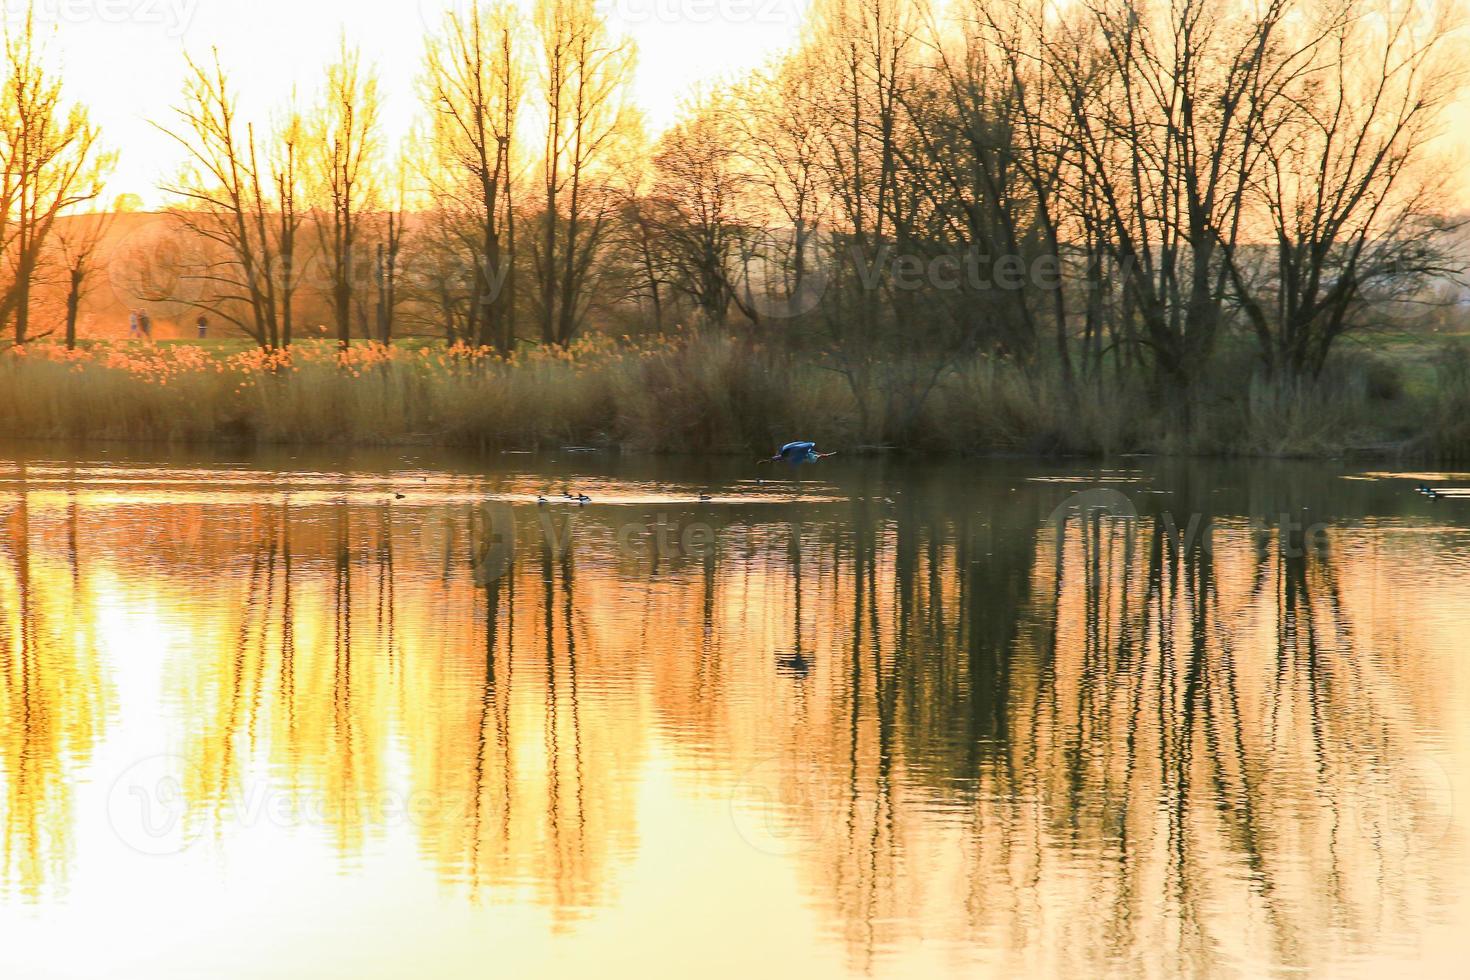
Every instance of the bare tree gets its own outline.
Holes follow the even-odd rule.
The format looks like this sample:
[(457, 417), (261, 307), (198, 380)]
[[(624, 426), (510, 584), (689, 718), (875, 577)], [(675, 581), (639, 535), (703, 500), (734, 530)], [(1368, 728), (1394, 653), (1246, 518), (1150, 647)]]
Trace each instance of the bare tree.
[(510, 4), (485, 5), (476, 3), (467, 10), (448, 13), (440, 34), (429, 41), (426, 57), (426, 101), (433, 118), (435, 197), (454, 200), (465, 220), (462, 247), (473, 271), (474, 294), (469, 300), (467, 333), (478, 344), (510, 352), (516, 339), (516, 260), (513, 151), (515, 146), (515, 127), (524, 87), (522, 26), (516, 9)]
[(666, 318), (672, 299), (674, 269), (669, 247), (660, 227), (660, 202), (655, 195), (652, 169), (638, 164), (625, 167), (614, 186), (619, 201), (617, 217), (609, 240), (614, 262), (619, 266), (619, 278), (626, 285), (622, 297), (635, 303), (640, 317), (651, 316), (653, 333), (663, 337), (667, 326)]
[(0, 295), (0, 323), (13, 317), (14, 343), (23, 345), (29, 337), (31, 294), (41, 260), (57, 219), (64, 213), (98, 197), (113, 158), (99, 149), (98, 132), (82, 106), (65, 106), (60, 79), (49, 73), (36, 37), (33, 11), (28, 10), (18, 27), (5, 33), (5, 54), (8, 70), (0, 95), (0, 253), (11, 274)]
[(380, 97), (376, 72), (363, 66), (360, 51), (350, 47), (343, 38), (337, 61), (328, 67), (321, 101), (311, 120), (311, 167), (316, 186), (315, 226), (323, 260), (327, 265), (327, 278), (339, 345), (347, 346), (351, 341), (354, 286), (358, 279), (357, 250), (365, 216), (376, 206), (380, 135)]
[(1039, 41), (1039, 55), (1069, 114), (1072, 164), (1064, 175), (1076, 196), (1086, 196), (1102, 224), (1100, 240), (1114, 259), (1130, 304), (1140, 318), (1158, 389), (1181, 392), (1204, 370), (1227, 323), (1228, 285), (1225, 257), (1237, 247), (1242, 234), (1243, 205), (1264, 135), (1263, 120), (1253, 96), (1266, 81), (1270, 51), (1276, 43), (1290, 0), (1272, 0), (1258, 8), (1221, 8), (1204, 0), (1174, 0), (1168, 4), (1134, 0), (1089, 0), (1075, 10), (1040, 7), (1030, 30)]
[(827, 203), (821, 169), (825, 133), (818, 108), (822, 84), (809, 49), (803, 48), (771, 67), (758, 72), (734, 93), (737, 106), (731, 120), (739, 129), (738, 149), (743, 160), (746, 181), (757, 190), (790, 233), (788, 237), (782, 228), (767, 237), (760, 251), (762, 259), (783, 271), (785, 298), (801, 296), (806, 287), (814, 241), (820, 232)]
[(275, 247), (279, 274), (276, 278), (278, 284), (279, 328), (281, 346), (289, 347), (293, 341), (294, 317), (294, 298), (299, 285), (299, 238), (304, 219), (300, 209), (302, 194), (302, 177), (300, 170), (306, 146), (306, 133), (300, 113), (295, 108), (291, 106), (274, 139), (271, 176), (275, 191), (276, 223)]
[(66, 289), (64, 338), (67, 349), (75, 349), (80, 305), (88, 292), (97, 268), (100, 248), (112, 225), (112, 215), (103, 211), (69, 216), (66, 220), (58, 224), (54, 233), (56, 259), (64, 276)]
[(172, 126), (155, 124), (185, 150), (186, 162), (178, 179), (163, 188), (181, 201), (172, 212), (180, 231), (198, 245), (199, 260), (180, 274), (183, 280), (199, 287), (197, 295), (157, 297), (179, 300), (239, 327), (263, 347), (272, 348), (290, 340), (290, 309), (295, 280), (294, 265), (298, 220), (295, 201), (301, 129), (293, 114), (274, 143), (273, 162), (265, 163), (254, 125), (240, 120), (237, 96), (215, 52), (211, 65), (188, 60), (189, 77)]
[(1271, 57), (1271, 72), (1254, 96), (1260, 104), (1265, 136), (1248, 206), (1262, 240), (1271, 242), (1254, 276), (1248, 256), (1227, 250), (1232, 280), (1267, 367), (1295, 379), (1319, 376), (1335, 341), (1361, 321), (1355, 316), (1365, 299), (1405, 294), (1444, 269), (1443, 233), (1455, 226), (1438, 213), (1445, 198), (1443, 172), (1416, 171), (1460, 81), (1461, 70), (1452, 63), (1450, 5), (1406, 0), (1326, 0), (1308, 9)]
[(732, 302), (754, 319), (756, 314), (742, 299), (732, 280), (732, 264), (751, 221), (742, 213), (744, 177), (739, 170), (730, 106), (720, 98), (706, 97), (686, 108), (682, 117), (660, 140), (654, 153), (655, 200), (635, 216), (652, 222), (673, 272), (670, 284), (687, 295), (709, 324), (723, 325)]
[(812, 53), (820, 79), (819, 115), (823, 133), (822, 175), (831, 201), (836, 282), (821, 310), (828, 337), (828, 350), (856, 398), (862, 431), (882, 437), (884, 430), (905, 428), (932, 391), (944, 366), (943, 359), (915, 359), (919, 344), (900, 327), (917, 323), (896, 308), (913, 297), (895, 291), (884, 262), (894, 254), (894, 215), (909, 204), (900, 200), (902, 162), (898, 149), (903, 122), (902, 91), (914, 82), (913, 68), (919, 51), (917, 13), (911, 5), (895, 0), (828, 0), (814, 9), (819, 29)]
[(600, 255), (618, 201), (604, 180), (638, 126), (627, 96), (636, 55), (630, 41), (614, 39), (591, 0), (540, 0), (535, 13), (540, 47), (539, 82), (547, 116), (540, 172), (541, 205), (540, 227), (533, 253), (533, 267), (538, 286), (537, 311), (544, 343), (564, 345), (570, 343), (582, 323)]
[(377, 293), (375, 309), (376, 340), (385, 345), (392, 343), (394, 322), (400, 298), (399, 286), (401, 253), (403, 249), (406, 224), (406, 194), (404, 186), (404, 175), (408, 165), (406, 159), (401, 159), (396, 169), (397, 179), (392, 207), (386, 210), (380, 220), (382, 235), (377, 247), (375, 274)]

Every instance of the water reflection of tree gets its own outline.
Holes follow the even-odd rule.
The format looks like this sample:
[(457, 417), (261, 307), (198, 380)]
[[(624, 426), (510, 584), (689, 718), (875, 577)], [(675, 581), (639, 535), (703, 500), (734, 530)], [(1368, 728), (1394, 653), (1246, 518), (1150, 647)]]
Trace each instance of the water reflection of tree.
[[(928, 506), (918, 494), (887, 506), (863, 497), (830, 533), (803, 536), (798, 560), (768, 528), (733, 528), (752, 545), (713, 576), (728, 617), (709, 632), (737, 638), (711, 679), (705, 657), (697, 684), (682, 678), (692, 668), (671, 659), (654, 676), (661, 710), (680, 721), (680, 735), (723, 757), (733, 776), (774, 765), (770, 791), (804, 819), (813, 895), (831, 906), (860, 965), (916, 928), (1011, 951), (1016, 968), (1133, 971), (1307, 966), (1390, 935), (1393, 927), (1373, 916), (1389, 906), (1415, 922), (1428, 908), (1432, 858), (1410, 848), (1429, 815), (1411, 785), (1420, 749), (1400, 714), (1418, 681), (1379, 662), (1356, 630), (1397, 631), (1397, 623), (1351, 622), (1334, 551), (1295, 531), (1259, 535), (1244, 521), (1115, 520), (1096, 514), (1049, 526), (1024, 496), (987, 495), (984, 516), (947, 499)], [(770, 667), (770, 650), (790, 649), (790, 619), (807, 619), (814, 670), (800, 684)], [(740, 711), (691, 713), (691, 691)]]
[[(455, 590), (447, 599), (452, 622), (479, 623), (474, 645), (445, 650), (454, 683), (444, 684), (435, 696), (435, 720), (410, 734), (413, 742), (424, 747), (414, 771), (418, 786), (434, 804), (421, 831), (425, 847), (446, 877), (466, 882), (475, 893), (492, 886), (531, 885), (563, 922), (610, 897), (612, 865), (634, 846), (634, 817), (629, 777), (644, 737), (631, 705), (616, 690), (628, 647), (620, 644), (609, 655), (597, 638), (617, 635), (605, 624), (592, 623), (612, 606), (607, 582), (584, 585), (572, 551), (554, 547), (558, 535), (539, 536), (504, 573), (470, 591)], [(467, 549), (466, 573), (475, 565), (473, 543), (453, 539), (442, 546)], [(426, 680), (437, 672), (433, 662), (419, 661)], [(590, 682), (599, 685), (595, 698), (584, 698), (583, 687)]]
[[(809, 889), (861, 963), (917, 932), (1009, 951), (1010, 967), (1048, 972), (1316, 964), (1330, 942), (1349, 948), (1390, 927), (1377, 910), (1422, 908), (1431, 853), (1409, 848), (1422, 816), (1405, 781), (1418, 751), (1404, 714), (1415, 678), (1373, 655), (1385, 623), (1360, 614), (1336, 550), (1223, 519), (1190, 533), (1165, 521), (1075, 515), (1058, 527), (1041, 522), (1038, 497), (989, 486), (958, 500), (919, 486), (892, 501), (868, 487), (849, 502), (730, 509), (717, 550), (641, 556), (597, 550), (598, 514), (579, 510), (579, 549), (567, 552), (537, 534), (499, 577), (477, 582), (473, 522), (462, 512), (441, 523), (410, 509), (347, 502), (216, 508), (191, 553), (166, 567), (129, 559), (120, 541), (109, 561), (127, 590), (178, 600), (196, 643), (172, 669), (169, 699), (180, 707), (190, 820), (224, 829), (241, 794), (268, 785), (292, 792), (349, 864), (400, 819), (436, 873), (474, 895), (531, 894), (567, 918), (616, 894), (618, 866), (638, 845), (635, 778), (653, 745), (703, 792), (738, 792), (743, 773), (770, 770), (805, 846), (797, 859)], [(106, 697), (86, 636), (96, 616), (76, 510), (36, 533), (24, 500), (9, 512), (0, 594), (8, 881), (37, 882), (70, 818), (63, 774), (97, 737)], [(182, 516), (172, 508), (142, 515), (155, 523)]]
[[(849, 924), (849, 939), (863, 956), (897, 936), (903, 904), (952, 923), (954, 933), (1007, 945), (1039, 967), (1095, 970), (1108, 962), (1142, 972), (1165, 963), (1200, 970), (1241, 963), (1305, 966), (1319, 960), (1332, 943), (1363, 944), (1374, 938), (1381, 907), (1424, 906), (1428, 855), (1412, 851), (1416, 798), (1404, 772), (1417, 748), (1390, 716), (1412, 679), (1375, 674), (1344, 610), (1339, 574), (1329, 550), (1274, 535), (1266, 552), (1253, 549), (1250, 530), (1187, 536), (1163, 521), (1114, 522), (1093, 514), (1052, 533), (993, 536), (973, 523), (922, 520), (901, 510), (887, 541), (859, 540), (850, 561), (852, 671), (833, 693), (851, 700), (845, 787), (829, 786), (855, 817), (819, 825), (811, 862)], [(876, 618), (872, 553), (888, 547), (894, 575), (885, 616)], [(963, 916), (944, 909), (956, 856), (970, 886)], [(940, 610), (960, 610), (952, 624)]]
[(75, 812), (75, 771), (87, 767), (107, 720), (112, 698), (97, 656), (93, 623), (93, 601), (77, 534), (78, 504), (73, 496), (67, 500), (64, 517), (51, 512), (38, 525), (32, 514), (31, 495), (22, 463), (14, 498), (0, 503), (0, 662), (0, 780), (4, 786), (3, 884), (14, 888), (30, 901), (65, 883), (73, 846), (72, 835)]

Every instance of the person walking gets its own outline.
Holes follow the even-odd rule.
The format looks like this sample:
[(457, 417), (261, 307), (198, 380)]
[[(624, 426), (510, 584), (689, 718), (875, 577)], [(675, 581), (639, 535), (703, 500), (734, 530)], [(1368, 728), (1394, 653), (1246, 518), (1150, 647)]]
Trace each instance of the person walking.
[(144, 339), (152, 341), (152, 324), (150, 315), (145, 311), (140, 312), (140, 325)]
[(208, 326), (207, 316), (201, 313), (196, 320), (197, 333), (198, 339), (202, 340), (207, 338)]
[(134, 339), (138, 337), (140, 329), (139, 313), (136, 309), (130, 312), (129, 321), (129, 338)]

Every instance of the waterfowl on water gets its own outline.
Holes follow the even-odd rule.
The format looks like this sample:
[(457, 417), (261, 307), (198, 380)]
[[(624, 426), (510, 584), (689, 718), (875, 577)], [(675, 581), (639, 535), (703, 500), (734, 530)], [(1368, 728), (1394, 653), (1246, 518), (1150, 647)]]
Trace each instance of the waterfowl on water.
[(791, 653), (783, 655), (778, 655), (777, 662), (778, 672), (798, 679), (807, 677), (811, 669), (811, 664), (799, 649)]

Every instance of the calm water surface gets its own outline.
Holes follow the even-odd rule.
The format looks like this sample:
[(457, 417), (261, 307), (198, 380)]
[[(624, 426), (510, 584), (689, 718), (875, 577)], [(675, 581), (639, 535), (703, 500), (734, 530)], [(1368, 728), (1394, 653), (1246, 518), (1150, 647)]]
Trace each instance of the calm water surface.
[[(1410, 492), (1415, 477), (1344, 465), (1214, 465), (1132, 460), (1104, 469), (1006, 462), (917, 468), (834, 459), (798, 486), (739, 461), (695, 462), (597, 456), (152, 458), (31, 446), (0, 451), (0, 973), (7, 977), (878, 976), (1460, 975), (1470, 944), (1470, 502), (1432, 502)], [(584, 507), (560, 499), (569, 487), (594, 499)]]

